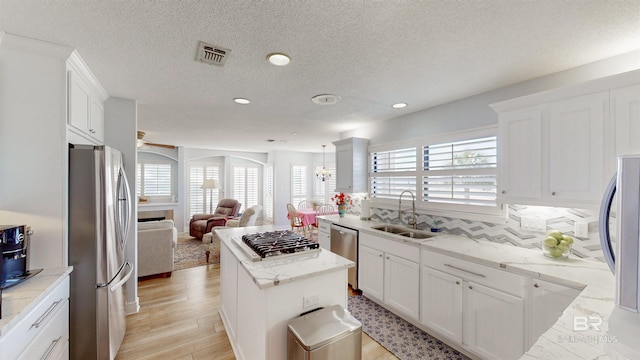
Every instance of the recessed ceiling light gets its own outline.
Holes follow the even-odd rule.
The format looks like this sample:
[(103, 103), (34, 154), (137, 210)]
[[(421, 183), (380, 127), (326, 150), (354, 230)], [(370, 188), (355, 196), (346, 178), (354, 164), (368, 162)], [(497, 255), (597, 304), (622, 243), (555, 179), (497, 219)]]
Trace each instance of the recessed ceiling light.
[(315, 103), (321, 105), (332, 105), (337, 103), (341, 101), (341, 97), (336, 95), (330, 94), (320, 94), (320, 95), (313, 96), (311, 100)]
[(267, 60), (272, 64), (278, 66), (284, 66), (289, 64), (290, 63), (290, 59), (288, 55), (281, 53), (272, 53), (268, 55), (267, 56)]
[(233, 101), (239, 104), (241, 104), (245, 105), (250, 103), (250, 100), (243, 98), (234, 98)]
[(392, 108), (396, 109), (400, 109), (405, 107), (408, 105), (405, 103), (397, 103), (392, 105)]

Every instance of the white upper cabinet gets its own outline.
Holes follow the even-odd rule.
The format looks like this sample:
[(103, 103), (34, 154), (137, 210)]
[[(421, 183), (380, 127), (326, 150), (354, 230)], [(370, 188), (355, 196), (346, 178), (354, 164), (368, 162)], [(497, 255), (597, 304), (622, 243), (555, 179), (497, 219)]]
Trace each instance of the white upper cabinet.
[(611, 109), (614, 121), (616, 138), (615, 147), (615, 152), (616, 156), (628, 154), (640, 154), (640, 85), (634, 85), (617, 89), (611, 91)]
[(640, 153), (640, 96), (640, 70), (592, 81), (574, 86), (543, 92), (490, 105), (499, 115), (499, 200), (503, 203), (509, 203), (566, 207), (598, 207), (607, 182), (615, 169), (615, 154)]
[(68, 61), (67, 65), (68, 69), (67, 90), (68, 103), (67, 112), (69, 142), (74, 143), (102, 145), (104, 141), (104, 102), (107, 97), (106, 93), (79, 57), (72, 55)]
[(351, 193), (363, 193), (368, 192), (368, 140), (360, 138), (350, 138), (333, 142), (336, 147), (336, 191)]
[(499, 198), (503, 199), (514, 198), (529, 198), (533, 199), (541, 197), (541, 179), (540, 174), (542, 167), (542, 132), (541, 111), (536, 107), (511, 111), (500, 115), (500, 129), (498, 145), (499, 150), (500, 182)]
[(552, 203), (567, 204), (573, 202), (598, 203), (601, 198), (605, 180), (603, 172), (603, 165), (605, 148), (604, 143), (606, 134), (605, 119), (605, 110), (608, 99), (608, 92), (602, 92), (568, 99), (550, 104), (548, 108), (548, 133), (543, 139), (548, 141), (548, 146), (543, 144), (543, 155), (548, 161), (548, 184), (543, 198), (549, 197)]

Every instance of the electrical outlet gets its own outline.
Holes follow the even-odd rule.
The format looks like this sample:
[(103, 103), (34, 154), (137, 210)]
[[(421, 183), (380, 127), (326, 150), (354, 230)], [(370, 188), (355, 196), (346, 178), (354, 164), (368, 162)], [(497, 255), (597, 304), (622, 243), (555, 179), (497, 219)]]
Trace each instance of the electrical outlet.
[(546, 219), (533, 217), (527, 217), (523, 216), (521, 219), (521, 229), (531, 231), (546, 232), (547, 226)]
[(310, 306), (315, 306), (319, 305), (319, 295), (317, 294), (309, 296), (307, 296), (303, 297), (303, 308), (312, 307)]
[(574, 236), (580, 238), (587, 238), (589, 237), (588, 232), (588, 222), (584, 222), (576, 221), (574, 224)]

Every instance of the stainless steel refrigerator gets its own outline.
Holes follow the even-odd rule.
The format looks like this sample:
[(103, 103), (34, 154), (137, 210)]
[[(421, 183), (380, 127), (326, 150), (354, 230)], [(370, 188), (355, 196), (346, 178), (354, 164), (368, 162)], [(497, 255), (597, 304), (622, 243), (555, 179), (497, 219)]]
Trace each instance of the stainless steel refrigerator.
[(133, 264), (125, 258), (125, 249), (131, 215), (131, 205), (129, 188), (123, 166), (122, 155), (118, 150), (105, 146), (69, 145), (69, 221), (68, 228), (69, 242), (68, 246), (69, 262), (74, 268), (70, 280), (70, 359), (114, 359), (123, 340), (126, 328), (125, 319), (123, 286), (133, 272)]

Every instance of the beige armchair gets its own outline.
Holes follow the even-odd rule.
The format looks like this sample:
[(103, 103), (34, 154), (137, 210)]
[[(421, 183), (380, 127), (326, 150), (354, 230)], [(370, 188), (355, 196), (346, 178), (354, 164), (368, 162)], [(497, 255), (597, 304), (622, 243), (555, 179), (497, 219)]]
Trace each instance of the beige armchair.
[(138, 223), (138, 277), (154, 275), (160, 275), (166, 277), (170, 277), (173, 270), (174, 258), (174, 252), (177, 245), (177, 231), (172, 220), (163, 220)]
[(263, 208), (259, 205), (255, 205), (244, 211), (240, 217), (236, 219), (231, 219), (226, 222), (225, 226), (216, 226), (212, 228), (210, 233), (204, 234), (202, 239), (203, 243), (209, 243), (215, 241), (219, 241), (215, 232), (216, 229), (220, 229), (230, 227), (243, 227), (254, 226), (257, 220), (260, 216)]

